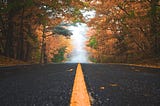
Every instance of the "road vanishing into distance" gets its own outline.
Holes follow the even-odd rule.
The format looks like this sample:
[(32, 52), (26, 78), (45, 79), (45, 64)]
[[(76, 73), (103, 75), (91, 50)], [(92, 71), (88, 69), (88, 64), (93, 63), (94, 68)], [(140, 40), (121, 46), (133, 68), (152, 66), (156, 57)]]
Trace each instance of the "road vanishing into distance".
[[(77, 65), (79, 64), (69, 63), (62, 64), (57, 64), (35, 65), (26, 65), (6, 67), (0, 67), (0, 106), (68, 106), (72, 104), (70, 104), (73, 86), (76, 73)], [(82, 69), (87, 90), (90, 100), (92, 106), (158, 106), (160, 103), (160, 69), (148, 68), (141, 67), (116, 64), (81, 64)], [(78, 92), (81, 93), (81, 91)]]

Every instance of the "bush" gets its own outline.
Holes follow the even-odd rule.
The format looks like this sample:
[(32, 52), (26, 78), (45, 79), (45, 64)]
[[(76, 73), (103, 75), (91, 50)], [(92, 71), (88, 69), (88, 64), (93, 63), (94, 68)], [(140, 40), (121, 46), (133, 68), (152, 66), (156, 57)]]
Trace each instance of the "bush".
[(89, 42), (88, 46), (94, 49), (98, 48), (97, 47), (97, 41), (95, 37), (93, 36), (92, 36), (89, 41)]
[(63, 47), (58, 50), (58, 54), (55, 54), (53, 58), (52, 57), (52, 62), (61, 62), (65, 59), (64, 56), (66, 48), (67, 47)]
[(93, 57), (90, 57), (89, 60), (94, 63), (97, 63), (97, 59)]

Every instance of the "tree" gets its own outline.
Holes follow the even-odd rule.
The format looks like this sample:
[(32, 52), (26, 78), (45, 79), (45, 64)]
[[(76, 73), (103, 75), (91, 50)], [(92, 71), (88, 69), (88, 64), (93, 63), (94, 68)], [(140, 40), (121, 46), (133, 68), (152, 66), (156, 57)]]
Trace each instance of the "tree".
[(63, 27), (66, 27), (64, 26), (59, 25), (59, 26), (54, 27), (53, 32), (53, 33), (66, 36), (71, 36), (72, 35), (71, 31)]
[[(46, 56), (45, 56), (45, 47), (46, 43), (45, 42), (47, 30), (46, 28), (47, 26), (51, 27), (55, 27), (56, 26), (62, 22), (62, 20), (65, 21), (69, 20), (70, 21), (80, 19), (82, 15), (78, 10), (83, 7), (83, 2), (75, 0), (69, 0), (63, 1), (57, 0), (51, 1), (53, 0), (22, 0), (24, 1), (16, 0), (8, 0), (8, 2), (6, 3), (0, 2), (0, 7), (1, 5), (0, 12), (0, 39), (1, 37), (0, 41), (0, 54), (17, 59), (26, 61), (39, 59), (39, 56), (34, 56), (40, 54), (41, 49), (43, 51), (42, 55), (44, 55), (43, 57), (43, 61)], [(41, 31), (44, 33), (40, 36), (36, 34), (36, 30), (41, 27), (42, 25)], [(71, 34), (70, 32), (64, 29), (63, 28), (62, 34), (67, 35), (67, 36)], [(44, 45), (41, 48), (40, 45)]]
[(160, 27), (159, 29), (160, 25), (160, 14), (159, 16), (160, 12), (160, 8), (159, 10), (160, 6), (160, 5), (158, 5), (160, 1), (158, 0), (151, 0), (150, 2), (149, 0), (150, 6), (150, 12), (149, 10), (150, 14), (150, 26), (151, 28), (150, 29), (151, 33), (150, 31), (152, 38), (152, 43), (153, 45), (152, 46), (154, 53), (156, 56), (160, 56), (160, 42), (159, 44), (160, 36), (160, 32), (159, 34), (160, 30)]
[(99, 52), (100, 58), (105, 58), (100, 56), (110, 57), (111, 54), (115, 61), (116, 59), (114, 58), (125, 57), (127, 57), (122, 60), (126, 60), (130, 59), (132, 61), (137, 59), (140, 58), (159, 56), (159, 50), (160, 52), (159, 45), (160, 45), (158, 41), (159, 39), (159, 24), (160, 26), (159, 15), (160, 11), (159, 10), (159, 0), (154, 0), (126, 1), (121, 0), (117, 1), (115, 0), (111, 1), (101, 0), (96, 0), (92, 1), (89, 1), (89, 5), (90, 4), (92, 8), (96, 9), (96, 17), (89, 22), (88, 24), (95, 28), (97, 32), (96, 36), (98, 44), (97, 51)]

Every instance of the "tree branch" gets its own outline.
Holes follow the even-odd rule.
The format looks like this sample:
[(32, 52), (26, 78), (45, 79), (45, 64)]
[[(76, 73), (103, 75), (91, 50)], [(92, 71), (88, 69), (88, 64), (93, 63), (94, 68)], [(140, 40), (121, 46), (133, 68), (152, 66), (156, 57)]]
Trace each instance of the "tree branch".
[(119, 8), (123, 11), (129, 16), (130, 15), (122, 6), (118, 5)]

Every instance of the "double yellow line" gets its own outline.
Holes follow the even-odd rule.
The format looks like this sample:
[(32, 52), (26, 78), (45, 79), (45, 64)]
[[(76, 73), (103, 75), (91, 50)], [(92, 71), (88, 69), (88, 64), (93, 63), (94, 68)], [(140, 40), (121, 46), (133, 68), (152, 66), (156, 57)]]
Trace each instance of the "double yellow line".
[(70, 106), (91, 106), (89, 96), (87, 91), (86, 86), (84, 79), (83, 73), (82, 70), (80, 62), (77, 67), (76, 74), (74, 81), (74, 83), (72, 93), (70, 104)]

